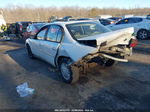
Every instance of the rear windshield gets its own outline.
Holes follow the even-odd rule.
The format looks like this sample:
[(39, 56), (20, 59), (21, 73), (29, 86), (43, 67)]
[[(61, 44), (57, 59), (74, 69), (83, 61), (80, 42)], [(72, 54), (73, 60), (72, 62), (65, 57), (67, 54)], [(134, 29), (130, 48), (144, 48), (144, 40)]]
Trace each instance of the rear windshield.
[(76, 39), (85, 38), (85, 37), (97, 35), (111, 31), (109, 29), (97, 22), (84, 22), (82, 23), (78, 23), (70, 24), (66, 25), (67, 28), (71, 35)]

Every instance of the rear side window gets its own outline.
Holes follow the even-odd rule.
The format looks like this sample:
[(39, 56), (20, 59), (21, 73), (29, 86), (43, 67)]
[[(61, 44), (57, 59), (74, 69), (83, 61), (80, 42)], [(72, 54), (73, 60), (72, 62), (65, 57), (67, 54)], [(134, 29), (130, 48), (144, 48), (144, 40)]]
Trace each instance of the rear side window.
[(51, 25), (48, 31), (46, 39), (50, 41), (56, 42), (60, 42), (63, 34), (60, 26), (56, 25)]
[(40, 31), (37, 35), (36, 38), (39, 40), (44, 40), (45, 38), (46, 33), (48, 28), (46, 27)]

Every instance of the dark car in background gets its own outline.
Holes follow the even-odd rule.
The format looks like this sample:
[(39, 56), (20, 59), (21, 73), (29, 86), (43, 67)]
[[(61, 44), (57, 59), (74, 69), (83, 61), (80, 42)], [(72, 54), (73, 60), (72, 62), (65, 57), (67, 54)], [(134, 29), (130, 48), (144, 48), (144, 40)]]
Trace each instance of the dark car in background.
[(61, 19), (64, 21), (68, 21), (73, 18), (72, 17), (72, 16), (66, 16)]
[(31, 38), (39, 31), (41, 27), (42, 27), (47, 23), (42, 22), (44, 23), (35, 23), (28, 25), (27, 30), (26, 28), (26, 32), (23, 33), (24, 40), (25, 39), (26, 39), (30, 37)]
[(115, 23), (115, 21), (110, 19), (99, 19), (100, 23), (104, 25), (104, 26)]
[(31, 24), (33, 23), (30, 21), (23, 21), (21, 22), (17, 22), (15, 23), (16, 31), (15, 33), (17, 37), (22, 38), (24, 37), (24, 32), (26, 32), (27, 27), (30, 23)]
[(112, 17), (108, 19), (110, 19), (116, 21), (116, 22), (121, 20), (123, 18), (119, 17)]
[(146, 16), (146, 19), (149, 19), (150, 21), (150, 14)]
[(76, 19), (80, 21), (85, 20), (92, 20), (92, 18), (78, 18), (80, 19)]

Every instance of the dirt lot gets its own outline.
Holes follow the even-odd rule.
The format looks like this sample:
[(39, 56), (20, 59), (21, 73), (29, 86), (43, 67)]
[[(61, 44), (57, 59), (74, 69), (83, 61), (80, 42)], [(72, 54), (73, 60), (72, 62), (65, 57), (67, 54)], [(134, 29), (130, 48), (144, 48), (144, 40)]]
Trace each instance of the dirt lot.
[[(38, 59), (33, 60), (28, 57), (23, 44), (12, 41), (8, 42), (0, 41), (0, 110), (11, 109), (23, 109), (27, 110), (32, 109), (41, 109), (43, 112), (49, 109), (64, 109), (68, 108), (77, 109), (81, 109), (83, 108), (96, 110), (95, 109), (107, 110), (105, 109), (114, 110), (122, 110), (127, 109), (136, 110), (150, 110), (150, 40), (144, 40), (146, 41), (141, 41), (130, 58), (128, 63), (119, 63), (115, 66), (110, 68), (98, 67), (92, 68), (92, 70), (88, 72), (86, 76), (81, 77), (78, 83), (71, 85), (66, 84), (62, 82), (59, 72), (48, 64)], [(28, 82), (29, 86), (35, 89), (36, 91), (34, 95), (29, 97), (22, 98), (17, 94), (16, 90), (16, 86), (24, 82)]]

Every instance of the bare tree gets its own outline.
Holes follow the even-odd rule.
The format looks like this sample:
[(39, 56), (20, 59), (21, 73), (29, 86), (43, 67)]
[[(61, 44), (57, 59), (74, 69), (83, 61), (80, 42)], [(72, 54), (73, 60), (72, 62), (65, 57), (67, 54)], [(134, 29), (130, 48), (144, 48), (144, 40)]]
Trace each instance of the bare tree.
[(72, 7), (60, 7), (62, 8), (54, 7), (46, 7), (48, 8), (42, 7), (35, 7), (31, 5), (25, 6), (17, 6), (9, 5), (5, 8), (3, 8), (3, 12), (5, 20), (8, 22), (6, 23), (10, 23), (18, 21), (48, 21), (48, 18), (51, 16), (56, 16), (61, 17), (68, 16), (72, 16), (76, 18), (90, 17), (94, 17), (100, 15), (108, 14), (114, 16), (122, 16), (126, 14), (141, 15), (146, 15), (150, 13), (150, 8), (139, 8), (137, 7), (129, 9), (110, 8), (84, 8), (76, 6)]

